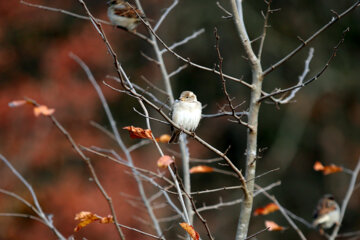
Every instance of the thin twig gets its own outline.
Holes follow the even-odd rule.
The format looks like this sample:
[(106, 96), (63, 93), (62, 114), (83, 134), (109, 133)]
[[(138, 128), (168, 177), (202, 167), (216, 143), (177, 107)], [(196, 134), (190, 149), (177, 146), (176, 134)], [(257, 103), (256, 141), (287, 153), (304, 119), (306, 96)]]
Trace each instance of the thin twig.
[(195, 32), (184, 39), (180, 41), (173, 44), (167, 48), (162, 49), (160, 52), (162, 54), (166, 53), (168, 50), (169, 49), (173, 50), (178, 47), (187, 43), (191, 40), (196, 38), (200, 35), (205, 32), (205, 30), (203, 27), (202, 29), (195, 31)]
[(216, 42), (215, 46), (219, 62), (218, 67), (222, 84), (222, 86), (224, 94), (225, 95), (232, 113), (232, 116), (236, 119), (237, 123), (238, 123), (248, 128), (252, 131), (251, 126), (247, 123), (241, 120), (241, 118), (236, 114), (236, 110), (232, 102), (232, 100), (228, 93), (226, 85), (226, 81), (223, 75), (222, 69), (223, 61), (223, 57), (221, 56), (219, 44), (220, 38), (219, 34), (218, 36), (217, 28), (215, 28), (214, 31)]
[(263, 34), (262, 32), (261, 39), (258, 54), (258, 59), (261, 59), (264, 43), (268, 26), (268, 21), (271, 10), (271, 8), (270, 8), (272, 0), (267, 0), (267, 2), (265, 1), (267, 4), (267, 10), (264, 19)]
[(154, 27), (154, 31), (156, 32), (162, 23), (168, 15), (175, 7), (178, 3), (178, 0), (174, 0), (172, 4), (167, 8), (158, 21)]

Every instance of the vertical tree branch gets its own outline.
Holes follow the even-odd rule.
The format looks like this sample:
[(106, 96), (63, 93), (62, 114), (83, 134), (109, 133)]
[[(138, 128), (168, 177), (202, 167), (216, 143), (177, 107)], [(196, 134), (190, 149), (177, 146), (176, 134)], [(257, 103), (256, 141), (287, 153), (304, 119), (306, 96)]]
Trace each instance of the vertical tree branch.
[(246, 155), (245, 178), (246, 180), (253, 179), (247, 182), (247, 188), (248, 192), (240, 208), (240, 213), (236, 236), (236, 240), (244, 240), (247, 236), (252, 209), (253, 201), (254, 180), (256, 171), (257, 148), (258, 120), (260, 105), (258, 101), (257, 101), (261, 95), (263, 78), (261, 65), (252, 48), (251, 43), (247, 34), (243, 17), (242, 4), (242, 0), (230, 0), (234, 18), (235, 25), (248, 58), (249, 59), (252, 72), (252, 85), (248, 119), (247, 144)]

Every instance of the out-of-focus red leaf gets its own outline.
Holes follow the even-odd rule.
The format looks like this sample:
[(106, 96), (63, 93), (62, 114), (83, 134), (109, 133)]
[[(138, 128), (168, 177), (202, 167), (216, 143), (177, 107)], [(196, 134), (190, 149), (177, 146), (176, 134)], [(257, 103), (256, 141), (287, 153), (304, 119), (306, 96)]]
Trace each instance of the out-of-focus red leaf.
[(266, 215), (275, 211), (279, 210), (279, 208), (277, 204), (273, 203), (270, 203), (265, 206), (260, 208), (257, 208), (254, 212), (254, 216), (262, 215)]
[(342, 172), (343, 170), (343, 168), (335, 165), (333, 164), (326, 166), (325, 166), (320, 162), (318, 161), (314, 163), (313, 169), (316, 171), (322, 171), (324, 175), (327, 175), (338, 172)]
[(168, 143), (171, 137), (171, 136), (167, 134), (164, 134), (160, 136), (161, 137), (156, 138), (157, 142), (164, 143)]
[(139, 127), (129, 126), (125, 126), (127, 127), (123, 127), (123, 129), (128, 130), (131, 138), (137, 138), (148, 139), (152, 140), (152, 133), (150, 129), (143, 129)]
[(9, 108), (10, 107), (18, 107), (23, 105), (27, 103), (25, 100), (15, 100), (8, 103)]
[(265, 221), (265, 225), (268, 229), (269, 227), (268, 231), (281, 231), (285, 230), (285, 227), (280, 226), (276, 223), (272, 221)]
[(41, 106), (34, 107), (33, 112), (34, 110), (34, 114), (37, 118), (40, 115), (48, 116), (53, 114), (55, 111), (55, 109), (51, 109), (44, 105), (39, 105)]
[(163, 168), (167, 168), (170, 164), (174, 162), (174, 160), (171, 156), (167, 155), (163, 155), (165, 156), (160, 157), (157, 162), (157, 166)]
[(101, 217), (93, 213), (87, 211), (83, 211), (78, 213), (77, 213), (75, 217), (75, 220), (79, 220), (80, 221), (74, 230), (76, 232), (80, 230), (82, 228), (86, 226), (91, 223), (96, 221), (100, 223), (113, 223), (113, 218), (110, 214), (108, 217)]
[(213, 168), (208, 166), (202, 165), (197, 165), (199, 166), (195, 166), (190, 169), (190, 173), (206, 173), (213, 172), (214, 170)]
[(180, 223), (180, 226), (190, 235), (193, 240), (198, 240), (200, 239), (200, 235), (194, 230), (193, 226), (186, 223)]

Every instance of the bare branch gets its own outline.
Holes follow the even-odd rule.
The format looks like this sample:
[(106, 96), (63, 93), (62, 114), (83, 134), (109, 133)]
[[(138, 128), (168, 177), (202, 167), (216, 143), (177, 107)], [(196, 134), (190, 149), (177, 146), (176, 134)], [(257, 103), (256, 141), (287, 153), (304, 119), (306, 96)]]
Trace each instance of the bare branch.
[(168, 15), (175, 7), (178, 3), (178, 0), (174, 0), (172, 4), (167, 8), (158, 21), (154, 27), (154, 31), (156, 32), (162, 23)]
[[(330, 64), (333, 59), (334, 59), (341, 44), (344, 42), (346, 33), (349, 32), (349, 28), (348, 28), (343, 31), (341, 40), (338, 43), (335, 47), (334, 46), (333, 52), (329, 59), (323, 68), (313, 77), (300, 84), (299, 83), (296, 85), (282, 90), (278, 90), (274, 92), (261, 97), (261, 98), (258, 99), (258, 102), (260, 102), (270, 97), (291, 91), (301, 88), (311, 83), (316, 80), (323, 74)], [(279, 102), (280, 101), (275, 99), (275, 102)]]
[(268, 23), (269, 15), (271, 11), (270, 5), (271, 5), (272, 0), (268, 0), (267, 3), (267, 9), (266, 13), (264, 17), (264, 21), (263, 32), (261, 36), (261, 39), (258, 54), (258, 59), (261, 59), (264, 43), (266, 35), (266, 32), (268, 27)]
[[(111, 125), (113, 133), (117, 142), (119, 146), (124, 152), (126, 156), (128, 162), (130, 166), (134, 166), (130, 153), (125, 146), (121, 138), (117, 129), (116, 124), (109, 107), (100, 87), (97, 83), (95, 79), (87, 65), (77, 56), (73, 54), (70, 54), (71, 59), (72, 58), (80, 65), (87, 75), (89, 80), (93, 86), (97, 93), (105, 111)], [(162, 231), (154, 213), (147, 199), (145, 192), (144, 187), (141, 181), (137, 176), (138, 172), (133, 167), (132, 169), (133, 173), (139, 189), (140, 195), (146, 207), (150, 217), (153, 223), (158, 235), (162, 235)], [(114, 221), (119, 231), (118, 223), (114, 218)], [(85, 3), (81, 0), (80, 0), (83, 4), (87, 10)], [(107, 201), (111, 204), (111, 199)], [(128, 81), (130, 86), (131, 86), (130, 80)], [(89, 15), (91, 19), (91, 17), (93, 16)], [(112, 210), (113, 212), (113, 207)]]
[(186, 68), (187, 68), (188, 64), (183, 64), (185, 65), (180, 66), (175, 70), (169, 74), (169, 78), (173, 77), (174, 76), (179, 73)]
[(329, 239), (332, 240), (334, 240), (337, 236), (341, 226), (345, 213), (347, 206), (354, 191), (356, 183), (356, 181), (360, 171), (360, 157), (354, 170), (349, 184), (348, 189), (345, 196), (341, 206), (340, 217), (339, 223), (336, 225)]
[(360, 6), (360, 0), (357, 0), (355, 3), (343, 12), (335, 17), (332, 17), (332, 18), (329, 23), (326, 24), (317, 31), (307, 39), (302, 42), (302, 44), (301, 44), (286, 56), (280, 60), (276, 63), (272, 65), (263, 72), (263, 76), (265, 76), (270, 73), (281, 65), (285, 62), (291, 58), (301, 50), (323, 32), (326, 30), (339, 20), (348, 14), (353, 11), (358, 7)]
[(176, 48), (187, 43), (191, 40), (196, 38), (200, 35), (205, 32), (205, 29), (203, 28), (201, 29), (196, 31), (191, 35), (180, 41), (173, 44), (167, 48), (162, 49), (160, 52), (162, 54), (168, 52), (168, 49), (174, 50)]
[(217, 30), (215, 27), (214, 32), (216, 40), (216, 44), (215, 46), (219, 62), (218, 66), (224, 94), (225, 95), (232, 113), (232, 116), (236, 119), (237, 123), (241, 124), (241, 125), (245, 126), (251, 130), (252, 130), (250, 125), (245, 122), (241, 120), (241, 118), (236, 114), (236, 110), (232, 102), (232, 100), (228, 93), (226, 85), (226, 81), (223, 75), (222, 69), (223, 61), (223, 57), (221, 56), (220, 49), (219, 45), (220, 37), (217, 32)]
[[(50, 228), (58, 238), (62, 240), (66, 240), (66, 239), (57, 229), (53, 224), (53, 223), (52, 219), (45, 214), (42, 209), (35, 192), (29, 182), (19, 173), (5, 157), (1, 154), (0, 153), (0, 158), (5, 164), (19, 180), (23, 183), (30, 193), (34, 202), (36, 209), (35, 213), (37, 213), (40, 218), (40, 222), (42, 222)], [(26, 214), (21, 216), (22, 217), (28, 217), (32, 219), (39, 220), (36, 217), (29, 215)], [(24, 199), (23, 203), (27, 202)], [(20, 217), (21, 214), (16, 215)], [(33, 209), (33, 207), (30, 208)]]

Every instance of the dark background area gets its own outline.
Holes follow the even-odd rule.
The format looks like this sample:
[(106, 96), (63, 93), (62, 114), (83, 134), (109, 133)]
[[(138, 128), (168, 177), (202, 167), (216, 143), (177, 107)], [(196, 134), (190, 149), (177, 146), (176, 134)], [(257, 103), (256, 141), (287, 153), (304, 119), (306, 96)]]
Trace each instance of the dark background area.
[[(114, 226), (94, 223), (74, 234), (73, 229), (76, 225), (75, 214), (81, 211), (90, 211), (105, 217), (110, 213), (105, 200), (89, 177), (88, 169), (64, 137), (46, 117), (34, 117), (30, 106), (12, 109), (7, 106), (10, 101), (29, 97), (56, 110), (55, 116), (80, 145), (111, 148), (122, 154), (113, 141), (89, 123), (94, 121), (110, 129), (109, 125), (97, 95), (80, 66), (68, 56), (71, 51), (87, 63), (99, 84), (109, 75), (115, 75), (111, 57), (90, 22), (61, 14), (26, 6), (16, 1), (0, 1), (0, 151), (33, 186), (45, 211), (54, 215), (54, 223), (65, 236), (74, 235), (76, 239), (113, 239), (117, 236)], [(263, 104), (260, 111), (259, 130), (259, 148), (264, 148), (257, 165), (259, 174), (275, 168), (281, 169), (256, 180), (258, 184), (264, 187), (281, 179), (282, 185), (272, 190), (282, 205), (310, 222), (312, 212), (319, 198), (326, 193), (332, 193), (339, 202), (343, 199), (350, 177), (345, 172), (324, 176), (312, 168), (315, 161), (342, 166), (349, 169), (353, 169), (360, 154), (360, 24), (360, 9), (357, 9), (323, 33), (310, 46), (316, 49), (308, 77), (315, 75), (326, 63), (345, 28), (350, 29), (334, 60), (321, 78), (301, 90), (293, 103), (276, 108), (274, 104)], [(169, 44), (179, 41), (202, 27), (206, 32), (175, 51), (199, 64), (210, 67), (218, 62), (213, 31), (216, 27), (220, 36), (220, 48), (224, 61), (224, 72), (251, 82), (251, 72), (232, 20), (221, 18), (225, 14), (216, 5), (216, 1), (199, 0), (195, 1), (183, 0), (173, 11), (158, 33)], [(269, 67), (301, 43), (296, 36), (306, 39), (330, 20), (334, 15), (330, 10), (341, 13), (355, 1), (329, 1), (288, 0), (274, 2), (271, 8), (282, 10), (271, 14), (262, 59), (263, 70)], [(151, 232), (151, 228), (140, 222), (139, 217), (148, 220), (145, 210), (132, 207), (124, 193), (138, 197), (136, 185), (126, 168), (101, 158), (90, 155), (101, 181), (112, 197), (121, 223)], [(142, 57), (141, 52), (154, 57), (153, 49), (145, 42), (123, 31), (107, 25), (102, 26), (131, 80), (146, 88), (147, 84), (140, 79), (142, 75), (159, 87), (164, 87), (158, 67)], [(171, 80), (176, 98), (184, 90), (193, 90), (206, 107), (203, 113), (214, 113), (226, 102), (218, 75), (189, 67)], [(229, 157), (241, 168), (245, 159), (246, 129), (223, 118), (203, 119), (196, 133), (222, 151), (230, 145)], [(0, 217), (0, 239), (56, 239), (50, 230), (35, 221), (16, 218)], [(144, 119), (133, 111), (132, 107), (140, 108), (135, 100), (101, 85), (120, 129), (129, 125), (146, 127)], [(307, 47), (264, 79), (264, 90), (270, 92), (275, 88), (284, 88), (296, 84), (310, 47)], [(203, 213), (217, 239), (234, 239), (239, 209), (238, 205)], [(255, 39), (262, 34), (263, 20), (260, 11), (266, 9), (265, 3), (259, 0), (244, 2), (245, 22), (250, 38)], [(216, 173), (192, 175), (193, 190), (200, 190), (239, 184), (234, 178)], [(356, 190), (351, 200), (340, 232), (360, 230), (359, 190)], [(4, 164), (0, 162), (0, 187), (16, 193), (30, 200), (30, 194)], [(156, 171), (156, 161), (159, 156), (154, 146), (150, 144), (133, 153), (135, 164)], [(250, 90), (239, 84), (228, 80), (228, 91), (237, 104), (246, 101), (239, 110), (247, 110)], [(208, 205), (218, 203), (220, 196), (224, 202), (236, 199), (241, 195), (239, 190), (199, 196), (195, 201), (200, 207), (204, 201)], [(249, 234), (264, 229), (264, 220), (272, 220), (283, 226), (290, 226), (278, 211), (267, 216), (252, 217)], [(171, 1), (143, 0), (143, 6), (149, 19), (157, 20)], [(0, 195), (0, 212), (32, 213), (28, 208), (8, 196)], [(47, 1), (36, 1), (36, 3), (85, 14), (78, 1)], [(283, 232), (269, 232), (259, 235), (257, 239), (298, 239), (295, 232), (290, 228)], [(190, 138), (191, 157), (212, 159), (215, 155)], [(98, 18), (106, 19), (106, 1), (86, 1), (91, 12)], [(170, 54), (165, 54), (169, 73), (183, 64)], [(176, 221), (168, 225), (168, 236), (174, 238), (183, 233)], [(309, 239), (322, 239), (316, 231), (307, 228), (299, 223), (298, 225)], [(154, 135), (169, 133), (169, 127), (153, 121)], [(263, 196), (257, 196), (254, 203), (254, 209), (270, 202)], [(128, 147), (138, 141), (129, 138), (126, 131), (119, 130)], [(142, 236), (125, 230), (128, 239), (147, 239)], [(194, 226), (206, 239), (202, 224), (197, 220)], [(174, 214), (163, 208), (158, 215), (164, 217)], [(161, 144), (164, 150), (169, 148), (178, 151), (178, 147)], [(219, 1), (225, 8), (230, 10), (229, 1)], [(148, 34), (144, 26), (139, 26), (137, 32)], [(150, 90), (162, 100), (167, 101), (165, 96)], [(156, 191), (149, 185), (149, 197)], [(257, 51), (259, 41), (252, 45)], [(181, 166), (181, 160), (177, 157), (177, 165)]]

